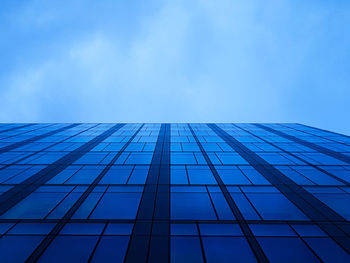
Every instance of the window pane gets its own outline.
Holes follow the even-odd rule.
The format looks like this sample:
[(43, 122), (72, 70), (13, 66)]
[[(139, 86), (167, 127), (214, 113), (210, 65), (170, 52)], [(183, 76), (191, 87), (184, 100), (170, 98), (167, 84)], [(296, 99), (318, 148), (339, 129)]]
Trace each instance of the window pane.
[(34, 249), (39, 245), (43, 238), (43, 236), (5, 236), (0, 239), (0, 244), (1, 262), (25, 262), (26, 258), (30, 256)]
[(208, 263), (225, 262), (230, 263), (234, 261), (237, 262), (257, 262), (255, 257), (253, 253), (250, 248), (248, 243), (244, 237), (202, 237), (205, 254), (205, 256)]
[(209, 197), (207, 193), (171, 193), (171, 219), (201, 219), (203, 220), (208, 219), (216, 219), (215, 213), (211, 204)]
[(96, 208), (93, 212), (91, 216), (92, 219), (135, 219), (137, 211), (141, 196), (141, 193), (106, 193), (98, 204)]
[(64, 262), (87, 262), (94, 247), (98, 240), (98, 236), (57, 236), (50, 245), (44, 252), (40, 258), (38, 262), (50, 262), (54, 263), (55, 262), (59, 263)]
[(103, 236), (100, 241), (92, 258), (91, 262), (123, 262), (129, 240), (129, 236)]
[(179, 263), (186, 262), (190, 263), (195, 262), (203, 262), (203, 260), (200, 243), (199, 238), (200, 237), (187, 237), (173, 236), (175, 237), (171, 237), (171, 247), (170, 256), (171, 254), (170, 262), (175, 263)]
[(300, 210), (285, 197), (281, 194), (277, 193), (266, 193), (262, 194), (258, 193), (247, 193), (247, 196), (253, 204), (260, 214), (265, 220), (309, 220)]
[(288, 262), (292, 263), (299, 262), (320, 262), (314, 255), (311, 251), (299, 238), (287, 237), (258, 237), (257, 239), (264, 251), (266, 255), (270, 262)]
[(328, 262), (350, 262), (350, 255), (348, 254), (331, 239), (329, 238), (304, 238), (304, 239), (323, 261)]

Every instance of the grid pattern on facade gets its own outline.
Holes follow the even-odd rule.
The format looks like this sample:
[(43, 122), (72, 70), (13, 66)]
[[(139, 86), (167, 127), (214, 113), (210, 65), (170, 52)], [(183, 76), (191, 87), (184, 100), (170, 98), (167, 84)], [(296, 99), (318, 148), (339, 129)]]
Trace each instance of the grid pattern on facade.
[(228, 262), (350, 262), (350, 137), (299, 124), (176, 124), (123, 123), (107, 124), (0, 124), (0, 244), (1, 262)]

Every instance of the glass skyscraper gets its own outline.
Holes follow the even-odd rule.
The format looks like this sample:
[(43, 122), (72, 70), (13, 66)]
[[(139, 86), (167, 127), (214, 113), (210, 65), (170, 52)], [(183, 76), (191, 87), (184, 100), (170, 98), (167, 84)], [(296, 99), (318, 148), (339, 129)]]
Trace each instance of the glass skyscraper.
[(350, 137), (299, 124), (153, 124), (130, 123), (104, 124), (47, 124), (0, 124), (0, 262), (209, 262), (350, 262)]

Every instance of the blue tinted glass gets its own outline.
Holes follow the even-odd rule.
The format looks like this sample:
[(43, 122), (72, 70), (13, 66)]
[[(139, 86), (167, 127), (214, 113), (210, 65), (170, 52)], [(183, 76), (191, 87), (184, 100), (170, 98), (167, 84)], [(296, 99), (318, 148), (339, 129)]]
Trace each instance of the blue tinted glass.
[(299, 238), (287, 237), (258, 237), (257, 239), (264, 251), (267, 257), (270, 262), (288, 262), (292, 263), (299, 262), (320, 262), (316, 257), (311, 251)]
[(210, 169), (208, 168), (200, 168), (200, 169), (197, 167), (190, 166), (187, 168), (189, 180), (191, 184), (216, 184), (216, 181)]
[(258, 220), (262, 219), (260, 217), (249, 202), (245, 196), (241, 193), (230, 193), (234, 201), (238, 207), (244, 218), (248, 220)]
[(100, 199), (103, 194), (104, 193), (90, 193), (89, 195), (73, 216), (72, 218), (75, 219), (84, 219), (88, 217), (95, 206)]
[(309, 220), (298, 208), (285, 197), (281, 194), (275, 193), (266, 193), (262, 194), (258, 193), (247, 193), (248, 197), (258, 211), (265, 220)]
[(181, 144), (179, 143), (172, 143), (171, 146), (171, 151), (180, 151), (181, 153), (182, 149)]
[(208, 153), (208, 156), (213, 165), (222, 165), (222, 163), (219, 159), (215, 153)]
[(201, 165), (206, 165), (207, 163), (202, 153), (200, 152), (194, 152), (194, 154), (198, 164)]
[(207, 191), (205, 187), (203, 186), (172, 186), (171, 188), (171, 192), (180, 192), (178, 193), (183, 192), (202, 192), (206, 193)]
[(79, 165), (73, 165), (75, 166), (70, 166), (68, 167), (64, 170), (51, 179), (48, 183), (53, 184), (59, 184), (63, 183), (67, 180), (80, 169), (83, 167)]
[(251, 224), (249, 225), (254, 235), (259, 236), (296, 236), (296, 234), (288, 225), (284, 224)]
[(217, 192), (213, 193), (210, 193), (211, 198), (218, 216), (220, 220), (233, 220), (235, 219), (233, 214), (224, 196), (221, 192)]
[(217, 224), (199, 224), (200, 231), (201, 235), (218, 236), (236, 236), (243, 235), (241, 230), (238, 224), (219, 224), (215, 223)]
[(320, 185), (337, 185), (342, 184), (337, 180), (322, 172), (312, 167), (294, 167), (294, 169), (312, 181)]
[(104, 166), (92, 166), (94, 167), (89, 166), (85, 166), (73, 175), (67, 182), (69, 184), (88, 184), (92, 183), (97, 176), (101, 173), (104, 168)]
[(320, 153), (303, 153), (303, 156), (306, 156), (313, 160), (311, 163), (313, 164), (328, 165), (346, 165), (346, 163), (330, 156)]
[(91, 262), (123, 262), (125, 255), (127, 247), (129, 241), (129, 237), (125, 236), (103, 236), (100, 241), (96, 249), (92, 258)]
[(197, 144), (195, 143), (182, 143), (182, 147), (183, 151), (189, 151), (191, 152), (196, 151), (200, 151), (200, 150)]
[(280, 193), (278, 189), (276, 187), (272, 186), (242, 186), (241, 189), (246, 193)]
[(203, 220), (208, 219), (216, 219), (215, 213), (211, 204), (209, 197), (207, 193), (172, 193), (171, 198), (171, 219), (201, 219)]
[(223, 169), (217, 168), (218, 173), (222, 180), (225, 184), (251, 184), (251, 183), (248, 179), (238, 168), (234, 167), (230, 167), (230, 169), (228, 169), (225, 167), (227, 169)]
[(315, 194), (320, 200), (333, 209), (338, 213), (344, 217), (345, 219), (350, 220), (350, 208), (349, 210), (350, 196), (347, 194)]
[(187, 172), (186, 171), (185, 167), (181, 166), (182, 167), (174, 167), (174, 165), (171, 169), (171, 174), (170, 176), (171, 184), (188, 184)]
[(55, 262), (59, 263), (64, 262), (87, 262), (94, 247), (98, 240), (98, 236), (57, 236), (50, 245), (44, 252), (40, 258), (38, 262)]
[(89, 152), (85, 154), (85, 155), (75, 162), (77, 164), (98, 164), (106, 157), (108, 153), (98, 152)]
[(50, 219), (57, 219), (62, 218), (75, 203), (78, 199), (81, 196), (82, 192), (78, 193), (70, 193), (55, 209), (48, 214), (47, 218)]
[(104, 151), (120, 151), (124, 145), (124, 143), (112, 143), (110, 144), (104, 148)]
[(171, 236), (170, 246), (171, 244), (170, 251), (170, 261), (173, 263), (181, 263), (186, 262), (190, 263), (195, 262), (204, 262), (203, 260), (200, 242), (199, 237), (191, 237), (173, 236), (172, 238)]
[(270, 185), (269, 181), (266, 180), (265, 177), (258, 172), (253, 168), (249, 166), (239, 166), (239, 167), (241, 170), (248, 178), (253, 184), (257, 184)]
[(225, 262), (232, 262), (233, 260), (237, 262), (257, 262), (256, 258), (250, 248), (248, 243), (244, 237), (226, 237), (202, 237), (206, 260), (208, 263)]
[(311, 193), (322, 194), (336, 194), (341, 193), (339, 194), (344, 194), (344, 191), (341, 190), (345, 188), (342, 188), (342, 189), (338, 187), (307, 187), (307, 186), (303, 188), (305, 189)]
[(46, 154), (32, 160), (28, 161), (29, 160), (25, 161), (20, 162), (20, 163), (35, 164), (49, 164), (53, 163), (65, 155), (67, 153), (46, 153)]
[(204, 143), (202, 144), (205, 151), (216, 151), (214, 152), (220, 151), (218, 152), (222, 151), (222, 150), (217, 143)]
[(174, 164), (197, 164), (197, 162), (193, 153), (171, 153), (171, 163)]
[(333, 239), (327, 238), (303, 238), (306, 242), (317, 254), (324, 262), (350, 262), (350, 255), (347, 253), (332, 240)]
[(116, 155), (118, 153), (114, 152), (110, 152), (99, 164), (103, 164), (105, 165), (109, 164)]
[(115, 163), (116, 164), (124, 164), (130, 153), (123, 152), (119, 157)]
[(145, 153), (131, 153), (129, 157), (127, 159), (125, 163), (128, 164), (150, 164), (152, 159), (153, 154)]
[(43, 236), (5, 236), (0, 239), (0, 244), (1, 262), (25, 262), (26, 258), (30, 256), (34, 249), (39, 245), (43, 238)]
[(32, 176), (38, 172), (46, 166), (42, 165), (38, 166), (37, 165), (35, 166), (30, 168), (17, 174), (17, 175), (13, 177), (8, 179), (9, 180), (4, 181), (4, 183), (9, 184), (17, 184), (22, 182), (28, 178)]
[(33, 193), (11, 209), (3, 215), (2, 214), (1, 218), (10, 219), (10, 218), (15, 219), (38, 219), (45, 217), (66, 195), (66, 193)]
[(96, 207), (91, 216), (91, 218), (96, 219), (135, 219), (141, 195), (140, 193), (106, 193)]
[(197, 226), (194, 224), (171, 224), (171, 235), (198, 235), (198, 233)]
[(242, 158), (239, 154), (235, 153), (217, 153), (217, 155), (220, 160), (224, 165), (237, 164), (237, 165), (242, 164), (248, 164), (246, 160)]
[[(348, 229), (350, 188), (343, 181), (350, 182), (350, 166), (343, 157), (350, 156), (350, 138), (297, 124), (184, 124), (81, 124), (48, 136), (46, 133), (71, 124), (42, 124), (28, 125), (21, 129), (5, 131), (10, 128), (24, 124), (0, 124), (0, 220), (0, 244), (1, 262), (25, 262), (31, 254), (31, 262), (42, 255), (41, 262), (130, 262), (139, 257), (148, 262), (165, 262), (169, 261), (190, 262), (249, 262), (260, 260), (263, 256), (255, 249), (260, 245), (270, 262), (348, 262)], [(238, 222), (234, 214), (242, 215), (246, 222)], [(226, 189), (232, 197), (227, 200)]]
[(127, 146), (126, 151), (142, 151), (143, 147), (144, 147), (144, 143), (130, 143), (128, 147)]
[(128, 193), (133, 192), (142, 193), (143, 191), (143, 186), (126, 186), (128, 187), (122, 186), (109, 186), (107, 192), (112, 193)]
[(149, 168), (148, 166), (136, 166), (133, 171), (128, 182), (128, 184), (143, 184), (147, 181), (146, 180), (148, 174)]
[(348, 170), (342, 167), (338, 166), (322, 166), (321, 168), (342, 179), (350, 183), (350, 170)]
[(318, 226), (314, 225), (304, 225), (294, 224), (292, 226), (297, 233), (301, 236), (303, 237), (305, 236), (314, 237), (323, 236), (327, 236), (327, 234), (321, 230)]
[(277, 168), (285, 175), (295, 182), (295, 183), (303, 185), (314, 185), (315, 183), (307, 178), (301, 174), (297, 172), (286, 166), (281, 166), (279, 167), (275, 167)]
[(8, 231), (8, 229), (14, 225), (14, 223), (0, 223), (0, 235), (2, 235)]
[[(29, 169), (30, 166), (22, 165), (24, 166), (22, 166), (13, 165), (9, 167), (2, 170), (0, 170), (0, 181), (3, 182), (14, 176), (15, 176), (20, 173)], [(0, 157), (1, 159), (1, 155), (0, 153)]]
[(268, 162), (273, 165), (287, 165), (300, 164), (298, 163), (303, 164), (303, 162), (293, 161), (291, 160), (291, 156), (288, 156), (288, 158), (280, 154), (276, 153), (259, 153), (259, 156), (266, 160)]
[(65, 227), (61, 230), (60, 234), (65, 235), (97, 235), (101, 234), (105, 224), (101, 223), (69, 223), (64, 226)]
[(125, 166), (123, 167), (113, 167), (110, 169), (109, 169), (100, 182), (100, 184), (124, 184), (127, 180), (131, 174), (133, 166)]
[(132, 231), (133, 225), (134, 224), (126, 223), (109, 223), (106, 228), (104, 232), (104, 235), (130, 235)]
[(50, 232), (53, 228), (55, 225), (55, 223), (18, 223), (10, 230), (8, 234), (25, 235), (29, 235), (33, 234), (34, 235), (44, 235), (50, 233)]
[(142, 151), (144, 152), (147, 151), (152, 151), (152, 153), (155, 149), (155, 144), (153, 143), (146, 143)]

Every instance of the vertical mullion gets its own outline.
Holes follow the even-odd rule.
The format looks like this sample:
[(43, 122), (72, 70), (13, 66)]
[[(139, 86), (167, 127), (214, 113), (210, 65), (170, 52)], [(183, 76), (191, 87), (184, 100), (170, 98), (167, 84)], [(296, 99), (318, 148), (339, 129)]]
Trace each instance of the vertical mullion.
[[(319, 200), (300, 186), (290, 179), (243, 144), (215, 124), (208, 124), (209, 127), (232, 148), (271, 183), (275, 187), (289, 200), (293, 203), (306, 215), (312, 220), (319, 225), (320, 228), (331, 236), (335, 241), (347, 251), (350, 251), (349, 226), (348, 222), (344, 218)], [(341, 222), (343, 225), (336, 224), (333, 222)]]
[(0, 215), (2, 215), (29, 195), (37, 189), (66, 168), (72, 163), (80, 158), (92, 149), (102, 141), (107, 138), (126, 124), (116, 124), (110, 128), (83, 145), (71, 152), (70, 152), (43, 169), (28, 178), (18, 185), (1, 194), (0, 197)]
[(280, 131), (261, 124), (253, 124), (256, 126), (272, 133), (282, 137), (300, 144), (315, 150), (326, 155), (347, 163), (350, 164), (350, 157), (346, 155), (332, 150), (319, 145), (315, 144), (285, 133)]
[(170, 124), (162, 124), (158, 136), (156, 145), (140, 203), (135, 224), (132, 233), (126, 255), (125, 262), (145, 262), (149, 261), (156, 262), (165, 262), (169, 260), (170, 228), (170, 214), (169, 210), (170, 204)]
[(0, 153), (2, 153), (10, 151), (18, 148), (28, 144), (47, 137), (51, 136), (55, 134), (80, 125), (80, 124), (75, 123), (77, 124), (71, 124), (64, 127), (47, 132), (43, 134), (39, 135), (26, 139), (23, 141), (17, 142), (0, 148)]
[[(311, 132), (305, 130), (301, 130), (294, 127), (291, 127), (285, 124), (280, 124), (280, 125), (289, 129), (296, 130), (294, 131), (305, 133), (306, 135), (310, 135), (314, 137), (318, 137), (322, 139), (326, 140), (330, 142), (333, 142), (337, 144), (341, 144), (349, 147), (350, 146), (349, 143), (339, 141), (329, 138), (328, 139), (325, 135), (321, 135), (315, 134)], [(345, 137), (349, 138), (347, 137), (349, 136), (342, 135), (340, 136)]]
[(12, 131), (23, 128), (29, 127), (35, 125), (35, 123), (30, 123), (28, 124), (22, 125), (7, 129), (1, 130), (0, 133), (2, 133)]
[(63, 143), (68, 140), (81, 134), (99, 125), (100, 124), (96, 124), (75, 134), (68, 137), (64, 139), (46, 147), (40, 150), (41, 151), (36, 151), (31, 154), (25, 156), (19, 159), (18, 159), (10, 164), (5, 165), (2, 167), (0, 167), (0, 171), (18, 163), (22, 162), (27, 159), (35, 155), (40, 154), (57, 145)]
[(225, 198), (238, 223), (254, 254), (259, 262), (268, 262), (266, 256), (258, 242), (252, 232), (249, 226), (229, 192), (211, 161), (209, 157), (195, 133), (190, 124), (187, 124), (190, 130), (206, 161)]
[[(142, 129), (143, 125), (142, 124), (134, 134), (122, 148), (113, 158), (110, 162), (94, 180), (79, 198), (69, 210), (65, 214), (62, 218), (45, 238), (34, 251), (31, 255), (26, 262), (36, 262), (40, 257), (45, 250), (59, 233), (63, 228), (66, 224), (68, 220), (70, 220), (74, 213), (76, 212), (92, 191), (93, 191), (100, 181), (109, 170), (131, 142), (135, 137), (138, 132)], [(108, 190), (106, 188), (105, 192)], [(102, 194), (101, 198), (104, 196)], [(99, 203), (97, 201), (96, 205)]]
[(237, 127), (242, 130), (263, 141), (268, 144), (272, 145), (273, 147), (277, 148), (283, 152), (288, 154), (301, 161), (305, 163), (309, 166), (313, 167), (317, 170), (321, 171), (321, 172), (326, 174), (331, 177), (332, 177), (345, 185), (350, 185), (350, 183), (332, 174), (316, 165), (311, 164), (311, 163), (303, 158), (296, 155), (292, 153), (285, 150), (274, 143), (270, 142), (267, 140), (263, 138), (256, 135), (250, 131), (248, 130), (233, 124), (235, 128), (236, 127)]

